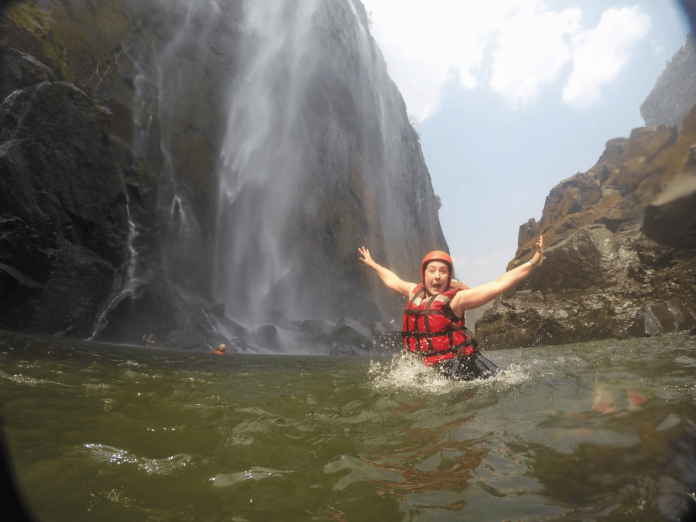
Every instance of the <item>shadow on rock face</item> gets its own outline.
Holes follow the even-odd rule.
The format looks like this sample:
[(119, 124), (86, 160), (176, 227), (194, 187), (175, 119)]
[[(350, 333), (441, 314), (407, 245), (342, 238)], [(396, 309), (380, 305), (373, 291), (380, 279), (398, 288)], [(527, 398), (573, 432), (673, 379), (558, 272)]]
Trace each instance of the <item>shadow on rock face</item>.
[(126, 240), (128, 233), (126, 195), (110, 152), (108, 112), (72, 84), (61, 82), (44, 82), (16, 92), (10, 103), (5, 103), (1, 114), (0, 149), (0, 259), (3, 275), (0, 280), (5, 301), (11, 294), (13, 307), (1, 314), (0, 327), (51, 334), (59, 333), (88, 338), (100, 303), (106, 299), (126, 260)]

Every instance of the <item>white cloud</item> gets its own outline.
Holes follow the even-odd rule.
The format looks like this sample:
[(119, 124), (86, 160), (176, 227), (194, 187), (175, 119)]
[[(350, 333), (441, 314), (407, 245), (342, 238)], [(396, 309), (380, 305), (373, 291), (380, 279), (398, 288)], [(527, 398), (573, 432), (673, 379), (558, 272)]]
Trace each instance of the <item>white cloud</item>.
[(600, 87), (614, 80), (630, 58), (629, 48), (648, 34), (650, 23), (649, 17), (641, 12), (638, 7), (618, 9), (610, 9), (604, 12), (598, 25), (594, 30), (580, 32), (573, 37), (573, 71), (563, 92), (563, 101), (578, 109), (586, 109), (598, 101), (600, 97)]
[(492, 74), (490, 85), (494, 91), (507, 99), (513, 106), (533, 102), (542, 86), (556, 79), (564, 66), (570, 61), (572, 54), (566, 38), (578, 30), (581, 14), (580, 9), (570, 9), (557, 13), (535, 9), (528, 12), (520, 12), (515, 16), (501, 21), (497, 49), (493, 55)]
[[(423, 120), (437, 112), (446, 83), (455, 76), (464, 87), (471, 89), (487, 85), (514, 107), (522, 106), (533, 102), (543, 86), (558, 80), (571, 64), (574, 68), (562, 99), (576, 108), (586, 107), (599, 100), (599, 88), (613, 79), (627, 61), (629, 48), (647, 34), (649, 19), (638, 8), (608, 9), (596, 29), (585, 30), (581, 24), (581, 9), (569, 8), (558, 12), (550, 10), (542, 0), (498, 0), (491, 2), (468, 0), (362, 0), (374, 21), (372, 32), (386, 59), (391, 76), (403, 94), (410, 113), (417, 114)], [(592, 64), (599, 55), (603, 60), (601, 71), (593, 70)]]

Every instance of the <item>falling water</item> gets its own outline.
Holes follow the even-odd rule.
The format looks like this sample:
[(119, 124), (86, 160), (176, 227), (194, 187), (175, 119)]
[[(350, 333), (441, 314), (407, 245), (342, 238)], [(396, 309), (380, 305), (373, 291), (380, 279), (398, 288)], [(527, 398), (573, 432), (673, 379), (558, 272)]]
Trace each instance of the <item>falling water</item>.
[(371, 243), (380, 260), (396, 269), (417, 266), (417, 259), (435, 243), (445, 249), (430, 179), (399, 92), (389, 78), (381, 55), (369, 33), (364, 7), (358, 1), (344, 0), (289, 2), (261, 1), (247, 2), (239, 54), (243, 58), (230, 89), (230, 105), (220, 171), (220, 195), (214, 292), (232, 318), (255, 324), (280, 316), (289, 319), (317, 318), (331, 320), (354, 313), (375, 321), (381, 313), (374, 288), (363, 283), (355, 260), (357, 245)]
[(224, 296), (230, 309), (243, 318), (246, 314), (236, 304), (240, 298), (247, 303), (246, 310), (259, 311), (266, 299), (284, 278), (291, 277), (293, 267), (287, 258), (282, 236), (290, 206), (296, 202), (297, 185), (303, 164), (300, 116), (301, 96), (305, 94), (308, 72), (313, 66), (309, 45), (312, 16), (318, 6), (315, 0), (295, 3), (264, 1), (247, 3), (246, 23), (242, 54), (246, 56), (246, 61), (232, 90), (227, 134), (222, 152), (224, 167), (221, 173), (221, 228), (229, 231), (229, 236), (222, 238), (217, 257), (221, 264), (219, 270), (228, 294)]
[(109, 298), (98, 314), (92, 334), (87, 340), (92, 340), (105, 328), (108, 323), (108, 315), (123, 299), (129, 296), (133, 296), (137, 286), (136, 270), (138, 259), (138, 254), (134, 246), (134, 241), (138, 234), (136, 226), (131, 218), (130, 211), (130, 202), (127, 196), (126, 208), (129, 227), (127, 241), (128, 259), (125, 276), (124, 280), (116, 276), (112, 290), (112, 297)]

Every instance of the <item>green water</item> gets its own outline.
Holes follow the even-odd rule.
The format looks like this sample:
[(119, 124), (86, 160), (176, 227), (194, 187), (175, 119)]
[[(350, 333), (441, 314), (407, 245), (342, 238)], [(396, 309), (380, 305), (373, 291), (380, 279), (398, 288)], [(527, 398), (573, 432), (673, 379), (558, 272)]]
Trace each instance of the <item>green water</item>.
[(121, 520), (269, 521), (278, 520), (378, 521), (425, 520), (676, 520), (690, 505), (688, 494), (696, 489), (696, 338), (680, 334), (640, 340), (603, 342), (487, 353), (506, 373), (487, 382), (455, 383), (438, 379), (401, 358), (338, 358), (295, 356), (221, 356), (109, 345), (0, 333), (0, 410), (20, 487), (38, 521)]

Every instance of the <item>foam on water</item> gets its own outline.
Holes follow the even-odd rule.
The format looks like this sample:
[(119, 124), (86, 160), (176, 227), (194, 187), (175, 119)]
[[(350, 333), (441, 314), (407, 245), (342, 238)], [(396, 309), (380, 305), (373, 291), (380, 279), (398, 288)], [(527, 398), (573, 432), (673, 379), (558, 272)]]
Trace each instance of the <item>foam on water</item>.
[(446, 394), (455, 391), (481, 386), (490, 386), (494, 385), (506, 387), (519, 384), (529, 379), (530, 375), (528, 371), (522, 364), (512, 364), (505, 368), (501, 367), (501, 370), (497, 376), (487, 379), (477, 379), (470, 381), (456, 381), (450, 380), (433, 370), (424, 366), (420, 361), (404, 354), (394, 356), (388, 363), (383, 364), (378, 361), (371, 361), (369, 371), (372, 376), (371, 385), (374, 390), (397, 390), (438, 395)]
[(39, 379), (19, 374), (10, 375), (0, 370), (0, 377), (14, 382), (18, 384), (29, 386), (52, 385), (69, 387), (71, 386), (63, 384), (57, 382), (44, 379)]
[(249, 480), (257, 481), (271, 477), (277, 477), (286, 474), (293, 473), (293, 471), (286, 471), (268, 468), (258, 467), (253, 467), (246, 471), (229, 474), (219, 474), (211, 479), (214, 482), (213, 487), (220, 487), (231, 486)]
[(191, 462), (192, 458), (189, 454), (182, 453), (161, 459), (152, 459), (143, 457), (131, 456), (128, 451), (107, 445), (99, 444), (85, 444), (84, 449), (88, 450), (94, 459), (101, 462), (118, 465), (129, 464), (136, 464), (138, 469), (148, 474), (161, 475), (167, 475), (180, 468), (184, 468)]

